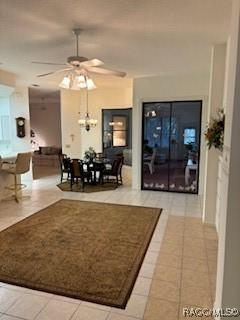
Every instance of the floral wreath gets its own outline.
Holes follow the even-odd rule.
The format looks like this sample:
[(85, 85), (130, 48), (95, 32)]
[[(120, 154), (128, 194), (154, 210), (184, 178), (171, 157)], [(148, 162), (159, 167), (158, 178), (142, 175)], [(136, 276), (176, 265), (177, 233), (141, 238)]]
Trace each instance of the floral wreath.
[(218, 113), (216, 118), (212, 118), (207, 126), (207, 128), (205, 132), (205, 138), (207, 142), (208, 149), (211, 149), (212, 146), (217, 149), (221, 151), (223, 150), (224, 138), (224, 131), (225, 117), (224, 110), (219, 108)]

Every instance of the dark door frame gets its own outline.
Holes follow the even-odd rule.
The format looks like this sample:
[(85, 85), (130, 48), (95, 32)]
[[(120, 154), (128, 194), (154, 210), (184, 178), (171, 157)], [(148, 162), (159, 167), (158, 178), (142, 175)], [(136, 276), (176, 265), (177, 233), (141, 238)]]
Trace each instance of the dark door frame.
[[(202, 100), (196, 99), (198, 100), (185, 100), (163, 101), (146, 101), (142, 102), (142, 118), (141, 141), (142, 145), (141, 150), (141, 190), (168, 192), (176, 193), (191, 194), (198, 194), (199, 192), (199, 178), (201, 155), (201, 148), (202, 116), (202, 112), (203, 100)], [(172, 117), (172, 105), (175, 103), (184, 103), (186, 102), (196, 102), (200, 103), (200, 110), (199, 121), (200, 119), (199, 132), (198, 138), (199, 140), (198, 159), (198, 163), (197, 184), (197, 188), (196, 192), (187, 191), (171, 190), (166, 190), (152, 189), (144, 188), (143, 183), (143, 153), (144, 131), (144, 108), (146, 104), (162, 103), (166, 103), (170, 104), (170, 120)], [(171, 135), (171, 120), (170, 122), (170, 128), (169, 141), (170, 143)], [(169, 168), (170, 162), (168, 162), (168, 185), (169, 183)], [(169, 143), (169, 154), (170, 155), (171, 148)], [(170, 156), (169, 156), (169, 160), (170, 160)]]
[[(101, 132), (102, 136), (101, 135), (102, 143), (102, 152), (104, 152), (104, 123), (103, 125), (104, 117), (104, 111), (108, 111), (111, 110), (115, 111), (119, 111), (119, 114), (115, 114), (114, 116), (122, 116), (121, 111), (126, 110), (131, 110), (132, 113), (133, 107), (125, 107), (123, 108), (102, 108), (101, 111), (101, 122), (102, 128)], [(132, 128), (132, 123), (131, 121), (131, 124), (128, 118), (127, 120), (127, 124), (128, 126), (131, 125)], [(126, 148), (128, 147), (129, 143), (127, 140), (127, 143)], [(111, 146), (111, 148), (116, 148), (118, 147)], [(129, 128), (125, 131), (128, 131), (128, 135), (129, 133)], [(133, 141), (131, 141), (131, 147), (133, 142)], [(131, 127), (131, 133), (132, 135), (132, 129)], [(131, 135), (131, 140), (132, 140), (132, 136)], [(131, 118), (132, 120), (132, 115)]]

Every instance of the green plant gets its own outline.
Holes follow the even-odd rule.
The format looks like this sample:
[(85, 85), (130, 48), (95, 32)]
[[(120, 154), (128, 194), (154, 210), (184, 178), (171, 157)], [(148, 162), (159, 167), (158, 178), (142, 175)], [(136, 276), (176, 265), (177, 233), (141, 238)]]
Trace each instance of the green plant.
[(207, 145), (209, 149), (213, 146), (215, 148), (220, 150), (221, 151), (223, 150), (224, 136), (224, 129), (225, 117), (223, 109), (219, 109), (218, 114), (216, 118), (212, 118), (207, 126), (207, 130), (205, 132), (205, 138), (207, 142)]

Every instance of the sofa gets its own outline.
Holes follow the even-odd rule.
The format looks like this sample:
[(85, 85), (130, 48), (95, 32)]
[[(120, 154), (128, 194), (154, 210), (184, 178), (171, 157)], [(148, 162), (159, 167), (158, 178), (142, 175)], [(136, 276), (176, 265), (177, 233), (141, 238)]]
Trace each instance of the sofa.
[(39, 150), (34, 151), (32, 159), (34, 167), (35, 166), (46, 166), (55, 167), (60, 165), (59, 160), (59, 156), (62, 152), (61, 148), (54, 146), (45, 146), (43, 147), (39, 147)]

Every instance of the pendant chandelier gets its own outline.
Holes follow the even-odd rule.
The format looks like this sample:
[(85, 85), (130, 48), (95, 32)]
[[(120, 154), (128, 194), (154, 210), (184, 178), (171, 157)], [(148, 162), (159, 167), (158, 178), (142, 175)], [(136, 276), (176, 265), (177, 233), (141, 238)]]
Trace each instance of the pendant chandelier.
[(86, 111), (85, 118), (83, 119), (79, 119), (78, 122), (80, 126), (81, 127), (86, 129), (86, 131), (89, 131), (91, 128), (96, 127), (96, 126), (98, 122), (96, 119), (91, 118), (89, 113), (88, 106), (88, 87), (86, 87)]

